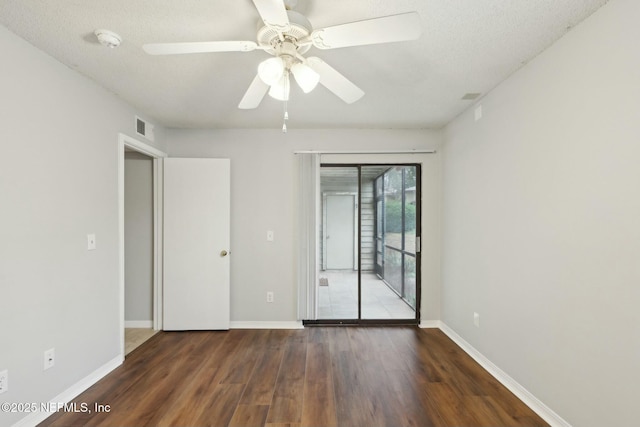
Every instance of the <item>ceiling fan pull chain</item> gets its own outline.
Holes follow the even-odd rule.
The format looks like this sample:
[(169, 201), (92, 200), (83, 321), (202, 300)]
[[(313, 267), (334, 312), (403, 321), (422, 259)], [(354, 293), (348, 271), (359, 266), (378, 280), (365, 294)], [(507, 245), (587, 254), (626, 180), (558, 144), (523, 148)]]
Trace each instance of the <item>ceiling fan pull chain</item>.
[(286, 100), (284, 103), (285, 107), (284, 108), (284, 114), (282, 131), (283, 133), (287, 133), (287, 129), (286, 122), (288, 119), (288, 114), (286, 106)]
[(287, 100), (283, 101), (283, 112), (284, 110), (283, 119), (283, 124), (282, 131), (283, 133), (287, 133), (287, 129), (286, 122), (288, 119), (287, 104)]
[[(287, 133), (287, 129), (286, 122), (289, 118), (288, 111), (288, 107), (287, 105), (288, 103), (286, 95), (284, 98), (283, 105), (283, 124), (282, 131), (283, 133)], [(286, 93), (286, 86), (284, 90)]]

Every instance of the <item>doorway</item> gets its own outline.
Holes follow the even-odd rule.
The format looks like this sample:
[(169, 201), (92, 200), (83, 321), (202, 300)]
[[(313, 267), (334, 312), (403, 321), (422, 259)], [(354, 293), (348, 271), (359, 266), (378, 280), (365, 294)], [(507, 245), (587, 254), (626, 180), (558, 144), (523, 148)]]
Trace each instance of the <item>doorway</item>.
[(125, 267), (125, 356), (147, 340), (156, 332), (153, 328), (153, 217), (153, 158), (127, 147), (125, 147), (124, 176)]
[[(121, 353), (123, 360), (127, 352), (125, 329), (142, 329), (133, 333), (135, 340), (144, 341), (162, 328), (162, 305), (161, 301), (162, 291), (162, 205), (162, 178), (163, 174), (162, 159), (167, 155), (147, 144), (120, 133), (118, 140), (118, 182), (119, 228), (119, 270)], [(127, 215), (145, 215), (144, 221), (127, 221)], [(132, 202), (138, 197), (146, 199), (142, 206), (133, 206)], [(125, 177), (128, 162), (130, 178), (138, 178), (130, 181), (128, 187)], [(129, 193), (129, 203), (127, 203), (126, 189), (132, 190), (131, 182), (135, 182), (133, 194)], [(129, 229), (134, 234), (126, 233), (126, 222), (139, 228)], [(139, 257), (131, 257), (127, 260), (127, 245), (130, 256), (140, 250)], [(139, 286), (127, 286), (127, 282), (138, 282)], [(131, 164), (139, 162), (135, 167), (131, 168)], [(125, 208), (133, 208), (127, 213)]]
[(323, 193), (323, 228), (323, 250), (324, 270), (350, 270), (357, 269), (357, 218), (358, 206), (356, 193)]
[(322, 195), (321, 246), (321, 261), (317, 288), (318, 302), (317, 320), (305, 323), (388, 323), (415, 324), (419, 323), (420, 303), (420, 164), (322, 164), (320, 170), (320, 188)]

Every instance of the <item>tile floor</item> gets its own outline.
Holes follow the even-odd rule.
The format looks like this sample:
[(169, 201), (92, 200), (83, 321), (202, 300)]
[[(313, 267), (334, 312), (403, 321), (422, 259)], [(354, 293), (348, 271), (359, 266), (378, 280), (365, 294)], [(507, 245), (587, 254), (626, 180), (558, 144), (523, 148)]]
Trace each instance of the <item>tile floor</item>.
[(129, 354), (132, 351), (154, 335), (159, 332), (150, 328), (125, 328), (125, 355)]
[[(320, 270), (319, 279), (326, 278), (329, 286), (319, 286), (318, 305), (318, 319), (358, 319), (357, 271), (348, 270)], [(373, 273), (362, 272), (362, 319), (415, 319), (415, 311)]]

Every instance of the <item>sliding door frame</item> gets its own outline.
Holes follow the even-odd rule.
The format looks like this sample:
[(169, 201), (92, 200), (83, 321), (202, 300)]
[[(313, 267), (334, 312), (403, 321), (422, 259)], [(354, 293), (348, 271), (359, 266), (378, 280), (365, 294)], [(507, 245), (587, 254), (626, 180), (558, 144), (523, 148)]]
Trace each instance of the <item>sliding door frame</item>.
[[(421, 174), (422, 163), (382, 163), (321, 163), (320, 168), (340, 167), (345, 168), (357, 168), (358, 189), (357, 194), (357, 219), (356, 223), (357, 231), (357, 271), (358, 305), (358, 319), (325, 319), (303, 320), (303, 325), (414, 325), (420, 324), (421, 310), (422, 285), (421, 262), (421, 247), (416, 252), (416, 298), (415, 317), (411, 319), (362, 319), (362, 229), (361, 225), (362, 219), (362, 167), (389, 166), (389, 168), (400, 167), (416, 167), (416, 238), (421, 240), (422, 230), (421, 218), (422, 202)], [(403, 215), (402, 222), (406, 221)], [(376, 246), (373, 251), (378, 251)], [(402, 273), (404, 282), (404, 270)]]

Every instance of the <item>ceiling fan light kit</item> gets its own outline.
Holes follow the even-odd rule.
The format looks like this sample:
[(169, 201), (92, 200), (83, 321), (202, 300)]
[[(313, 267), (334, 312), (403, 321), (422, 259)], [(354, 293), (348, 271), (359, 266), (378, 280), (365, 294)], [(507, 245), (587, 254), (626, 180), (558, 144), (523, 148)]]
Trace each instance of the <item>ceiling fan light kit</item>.
[(288, 101), (290, 92), (290, 73), (305, 94), (311, 92), (319, 83), (348, 104), (355, 102), (365, 95), (363, 91), (339, 72), (318, 57), (305, 58), (303, 55), (313, 47), (324, 50), (337, 48), (413, 40), (418, 39), (422, 32), (420, 17), (416, 12), (410, 12), (337, 25), (314, 30), (306, 17), (299, 13), (290, 9), (295, 6), (297, 0), (252, 0), (262, 20), (255, 42), (251, 41), (221, 41), (182, 43), (160, 43), (144, 44), (143, 49), (149, 54), (156, 55), (215, 52), (247, 52), (260, 49), (273, 56), (259, 64), (256, 76), (247, 90), (238, 107), (242, 109), (252, 109), (257, 108), (266, 94), (281, 101)]
[(305, 93), (309, 93), (316, 87), (320, 80), (320, 75), (306, 64), (301, 62), (294, 64), (291, 68), (291, 73), (293, 74), (296, 81), (303, 91)]
[(288, 101), (290, 92), (290, 81), (288, 71), (274, 84), (270, 88), (268, 94), (273, 98), (280, 101)]
[(283, 77), (285, 69), (285, 64), (281, 57), (273, 57), (261, 62), (258, 67), (258, 74), (264, 83), (270, 86), (275, 84)]
[[(296, 81), (304, 93), (309, 93), (316, 87), (320, 80), (320, 75), (309, 66), (301, 62), (295, 62), (295, 59), (290, 56), (277, 56), (279, 57), (270, 58), (260, 63), (258, 67), (258, 75), (265, 84), (271, 87), (268, 94), (277, 99), (281, 100), (282, 96), (274, 96), (274, 92), (281, 94), (280, 90), (284, 84), (284, 80), (289, 81), (289, 74), (293, 74)], [(286, 95), (288, 98), (288, 90)]]

